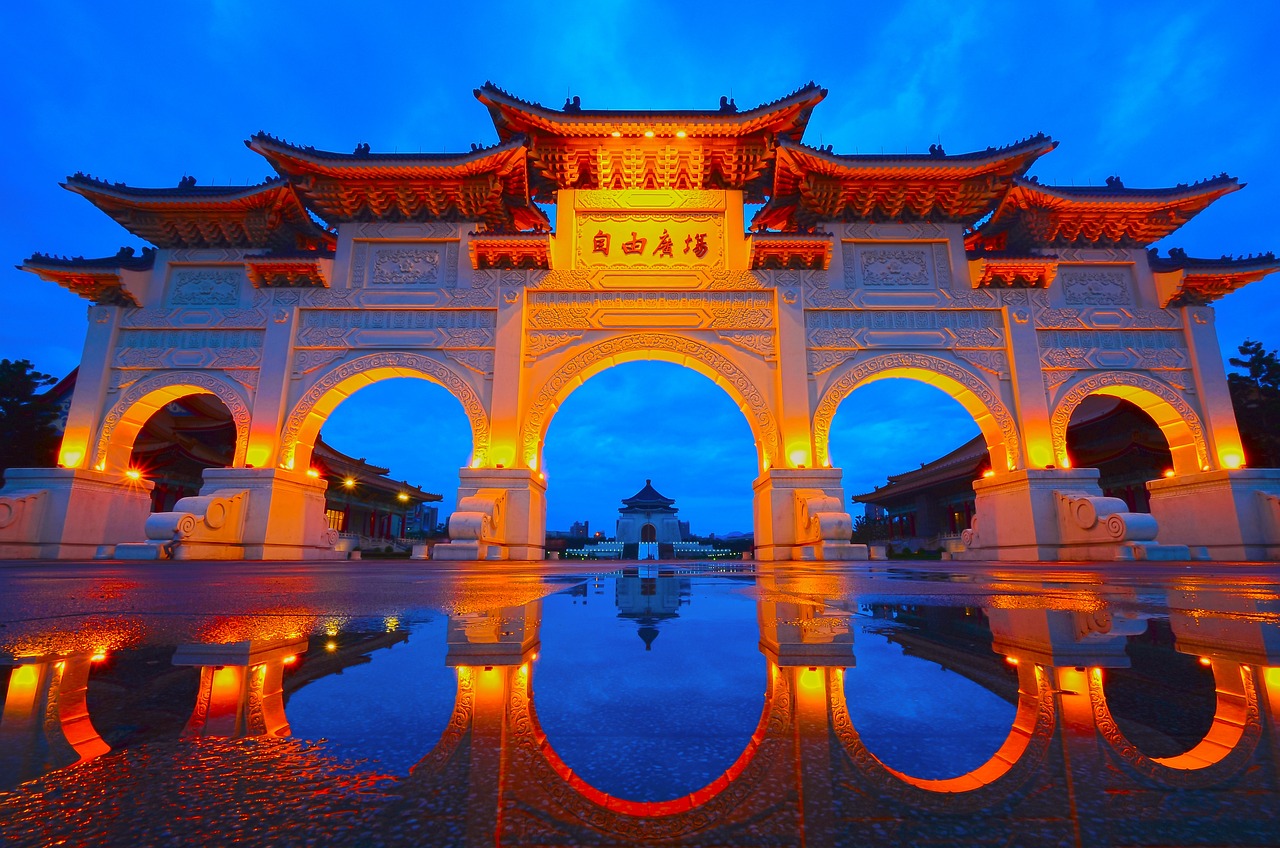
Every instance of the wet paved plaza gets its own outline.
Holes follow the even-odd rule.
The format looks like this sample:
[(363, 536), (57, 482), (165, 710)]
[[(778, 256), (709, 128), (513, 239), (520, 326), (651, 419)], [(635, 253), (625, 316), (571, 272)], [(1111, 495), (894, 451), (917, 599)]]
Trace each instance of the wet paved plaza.
[(930, 844), (1061, 845), (1276, 844), (1280, 826), (1280, 569), (1222, 565), (1212, 578), (1182, 564), (1020, 566), (940, 563), (498, 564), (368, 562), (356, 563), (0, 564), (0, 843), (7, 845), (622, 845), (809, 846)]

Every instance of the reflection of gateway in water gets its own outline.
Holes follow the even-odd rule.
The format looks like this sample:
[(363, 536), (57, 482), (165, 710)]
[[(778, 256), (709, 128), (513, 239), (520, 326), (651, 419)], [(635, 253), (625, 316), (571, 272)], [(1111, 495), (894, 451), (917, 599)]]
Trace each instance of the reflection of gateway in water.
[(637, 621), (638, 633), (648, 651), (659, 634), (658, 626), (660, 622), (676, 618), (679, 614), (679, 607), (689, 603), (690, 593), (690, 582), (689, 578), (624, 576), (616, 579), (615, 603), (619, 611), (618, 618)]
[[(513, 591), (491, 593), (492, 607), (450, 616), (446, 662), (457, 669), (456, 707), (443, 737), (391, 791), (405, 799), (427, 842), (448, 830), (450, 844), (611, 844), (641, 839), (669, 844), (846, 844), (852, 834), (892, 831), (893, 842), (953, 842), (957, 833), (980, 832), (992, 842), (1038, 845), (1182, 842), (1203, 831), (1207, 814), (1223, 833), (1273, 833), (1277, 811), (1264, 802), (1275, 794), (1276, 719), (1280, 716), (1280, 653), (1276, 625), (1265, 623), (1268, 601), (1226, 592), (1177, 590), (1168, 599), (1177, 650), (1200, 655), (1213, 671), (1217, 708), (1205, 740), (1183, 755), (1154, 759), (1137, 748), (1115, 723), (1103, 681), (1107, 669), (1126, 666), (1125, 637), (1141, 631), (1141, 619), (1115, 611), (1124, 591), (1101, 590), (1073, 600), (1092, 602), (1088, 610), (1013, 607), (994, 594), (985, 602), (995, 650), (1017, 664), (1017, 712), (1006, 739), (989, 761), (965, 774), (938, 780), (918, 778), (886, 766), (857, 734), (847, 707), (843, 671), (855, 661), (847, 614), (829, 605), (830, 578), (760, 575), (757, 608), (760, 648), (768, 660), (763, 709), (751, 741), (722, 775), (698, 791), (666, 802), (634, 802), (609, 796), (584, 781), (562, 760), (536, 718), (533, 662), (540, 647), (541, 601)], [(61, 739), (90, 741), (81, 760), (105, 751), (84, 710), (83, 677), (49, 669), (10, 675), (1, 728), (7, 749), (31, 750)], [(276, 665), (304, 646), (278, 642), (183, 648), (187, 661), (208, 667), (208, 704), (226, 703), (228, 716), (275, 698)], [(620, 614), (671, 618), (684, 601), (688, 584), (679, 578), (620, 580), (616, 602)], [(271, 721), (229, 722), (227, 735), (288, 733), (283, 713), (271, 705)], [(220, 671), (236, 668), (220, 702)], [(218, 709), (209, 709), (203, 730), (210, 732)], [(848, 693), (851, 699), (875, 697), (874, 693)], [(119, 803), (105, 792), (96, 803)], [(387, 817), (406, 810), (391, 805)], [(546, 583), (539, 596), (558, 588)]]

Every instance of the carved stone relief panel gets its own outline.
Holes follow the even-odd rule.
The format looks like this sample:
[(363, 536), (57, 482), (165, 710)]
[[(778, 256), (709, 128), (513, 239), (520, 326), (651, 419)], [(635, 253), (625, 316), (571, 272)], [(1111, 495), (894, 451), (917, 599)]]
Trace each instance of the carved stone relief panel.
[(762, 292), (677, 292), (655, 291), (599, 292), (553, 292), (535, 291), (529, 293), (526, 326), (531, 330), (558, 329), (613, 329), (658, 326), (692, 329), (769, 329), (774, 324), (772, 295)]
[(932, 245), (925, 243), (895, 242), (842, 242), (844, 265), (844, 280), (846, 287), (885, 289), (891, 291), (916, 290), (928, 290), (936, 287)]
[(246, 279), (243, 267), (212, 266), (208, 267), (179, 267), (170, 269), (167, 304), (171, 306), (234, 306), (238, 303), (241, 286)]
[(356, 241), (352, 249), (352, 286), (356, 288), (391, 287), (417, 287), (452, 286), (457, 285), (459, 246), (457, 241), (439, 242), (370, 242)]
[(1166, 330), (1042, 330), (1037, 333), (1043, 367), (1050, 369), (1117, 369), (1134, 368), (1157, 369), (1183, 369), (1191, 366), (1182, 332)]
[(1072, 305), (1124, 305), (1133, 303), (1132, 266), (1063, 266), (1058, 271), (1057, 284), (1062, 286), (1066, 302)]
[(156, 330), (129, 329), (120, 331), (113, 364), (122, 368), (253, 368), (261, 364), (261, 351), (264, 334), (262, 330), (184, 329)]
[(424, 347), (477, 348), (492, 347), (496, 317), (491, 310), (309, 310), (302, 310), (296, 345), (301, 348)]
[(1003, 319), (999, 311), (989, 310), (812, 310), (805, 312), (808, 343), (811, 348), (863, 349), (877, 347), (922, 347), (988, 349), (1002, 349), (1006, 346)]

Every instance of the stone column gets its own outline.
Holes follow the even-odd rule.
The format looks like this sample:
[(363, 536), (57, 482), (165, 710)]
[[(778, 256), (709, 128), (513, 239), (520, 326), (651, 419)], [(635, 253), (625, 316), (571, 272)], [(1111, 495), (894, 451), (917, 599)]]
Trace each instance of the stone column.
[(866, 559), (866, 545), (850, 545), (852, 529), (851, 519), (845, 508), (841, 470), (837, 468), (768, 468), (754, 481), (755, 546), (757, 559), (765, 561), (794, 560), (835, 560)]
[(119, 307), (95, 306), (88, 309), (88, 328), (59, 457), (60, 468), (11, 468), (5, 471), (5, 485), (0, 491), (0, 559), (58, 559), (93, 558), (100, 547), (142, 538), (145, 521), (150, 513), (152, 482), (128, 478), (125, 468), (91, 468), (94, 446), (108, 402), (112, 360), (121, 312)]
[[(265, 330), (258, 380), (254, 395), (245, 465), (256, 468), (272, 468), (279, 462), (280, 438), (288, 411), (289, 392), (293, 365), (293, 343), (299, 308), (295, 305), (278, 305), (273, 300)], [(305, 472), (303, 468), (294, 470)]]

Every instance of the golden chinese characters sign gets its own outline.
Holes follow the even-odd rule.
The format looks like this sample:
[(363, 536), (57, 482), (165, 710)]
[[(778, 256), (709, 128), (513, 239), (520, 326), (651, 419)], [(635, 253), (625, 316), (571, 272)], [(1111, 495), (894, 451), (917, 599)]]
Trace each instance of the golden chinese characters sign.
[(676, 213), (604, 214), (580, 213), (577, 219), (577, 267), (619, 270), (655, 270), (694, 267), (709, 268), (723, 264), (724, 227), (723, 215), (712, 213)]

